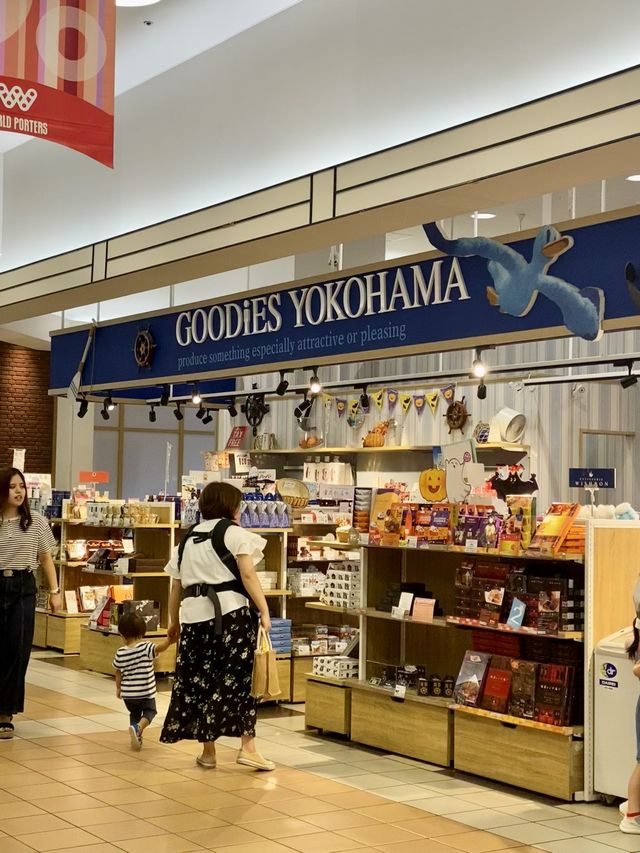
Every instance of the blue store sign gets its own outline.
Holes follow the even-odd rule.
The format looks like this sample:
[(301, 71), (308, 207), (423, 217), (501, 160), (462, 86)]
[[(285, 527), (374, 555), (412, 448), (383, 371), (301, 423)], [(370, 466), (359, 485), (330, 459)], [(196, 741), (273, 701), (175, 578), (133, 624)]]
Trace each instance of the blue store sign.
[[(219, 299), (180, 310), (171, 309), (131, 320), (99, 325), (83, 376), (83, 389), (108, 389), (184, 381), (186, 377), (217, 378), (280, 368), (458, 349), (489, 342), (500, 343), (579, 334), (581, 318), (571, 307), (586, 308), (584, 338), (595, 339), (604, 328), (633, 328), (639, 325), (640, 291), (625, 281), (624, 270), (627, 261), (640, 266), (640, 216), (577, 228), (560, 234), (553, 229), (542, 229), (535, 239), (515, 241), (508, 250), (489, 240), (444, 241), (450, 257), (423, 256), (410, 263), (341, 273), (335, 278), (280, 286), (231, 299)], [(76, 369), (87, 335), (86, 327), (53, 334), (50, 388), (64, 392)], [(134, 347), (142, 329), (149, 332), (154, 342), (153, 359), (142, 367), (135, 360)], [(527, 287), (526, 296), (513, 297), (519, 287)], [(552, 263), (553, 277), (546, 271)]]
[(615, 488), (616, 480), (616, 468), (569, 468), (569, 486), (577, 488)]

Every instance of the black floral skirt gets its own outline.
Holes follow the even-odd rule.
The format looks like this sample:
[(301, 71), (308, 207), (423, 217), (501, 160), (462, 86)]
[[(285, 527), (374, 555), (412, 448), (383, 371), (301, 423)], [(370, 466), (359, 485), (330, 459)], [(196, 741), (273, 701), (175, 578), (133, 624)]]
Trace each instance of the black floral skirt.
[(175, 676), (170, 703), (160, 738), (161, 742), (172, 743), (184, 739), (192, 739), (204, 742), (214, 741), (221, 736), (253, 736), (255, 732), (257, 701), (250, 695), (256, 634), (256, 626), (247, 607), (234, 611), (222, 617), (222, 636), (215, 636), (213, 620), (190, 624), (182, 624)]

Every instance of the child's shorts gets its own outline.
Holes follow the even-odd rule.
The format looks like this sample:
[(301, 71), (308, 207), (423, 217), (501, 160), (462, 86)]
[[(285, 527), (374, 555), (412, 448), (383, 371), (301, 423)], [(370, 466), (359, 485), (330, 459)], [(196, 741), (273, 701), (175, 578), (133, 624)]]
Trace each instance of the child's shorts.
[(157, 713), (156, 702), (155, 698), (124, 698), (124, 703), (130, 715), (130, 725), (138, 724), (144, 716), (150, 724), (152, 722)]

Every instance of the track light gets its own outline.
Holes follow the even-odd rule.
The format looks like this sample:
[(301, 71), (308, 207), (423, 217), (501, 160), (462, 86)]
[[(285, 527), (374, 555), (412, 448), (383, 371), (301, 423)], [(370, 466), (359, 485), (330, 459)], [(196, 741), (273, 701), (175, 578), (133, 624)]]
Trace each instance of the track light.
[(177, 401), (175, 405), (176, 407), (174, 411), (174, 415), (177, 420), (179, 421), (183, 420), (184, 416), (183, 412), (181, 410), (181, 402)]
[(308, 413), (312, 406), (312, 401), (307, 398), (307, 393), (305, 392), (303, 400), (300, 403), (294, 410), (294, 416), (298, 419), (304, 417), (306, 413)]
[(206, 414), (202, 419), (202, 423), (207, 425), (212, 422), (213, 418), (213, 417), (210, 410), (209, 411), (208, 409)]
[(633, 365), (633, 361), (625, 362), (628, 370), (628, 376), (620, 380), (620, 384), (622, 388), (626, 389), (638, 383), (638, 377), (632, 374)]
[(151, 403), (150, 405), (150, 409), (148, 414), (148, 418), (150, 423), (155, 423), (157, 419), (157, 415), (155, 411), (155, 406), (156, 404)]
[(363, 384), (362, 388), (362, 392), (359, 399), (360, 405), (364, 412), (369, 409), (370, 401), (369, 397), (367, 393), (367, 386)]
[(289, 382), (284, 378), (286, 371), (282, 370), (280, 373), (280, 381), (276, 389), (276, 394), (279, 396), (284, 396), (289, 386)]
[(107, 421), (111, 418), (110, 417), (109, 411), (107, 407), (106, 400), (105, 400), (102, 407), (100, 411), (100, 413), (103, 419)]
[(475, 355), (472, 365), (472, 375), (476, 378), (483, 379), (487, 372), (487, 368), (482, 356), (486, 348), (476, 348)]
[(168, 405), (170, 397), (170, 389), (169, 385), (165, 384), (163, 388), (162, 394), (160, 398), (160, 405), (164, 407)]
[(84, 418), (87, 413), (89, 405), (89, 401), (83, 397), (80, 401), (79, 410), (78, 408), (77, 416), (80, 418)]
[(194, 405), (198, 405), (201, 403), (202, 399), (199, 391), (199, 387), (198, 383), (195, 383), (193, 389), (192, 393), (191, 400)]
[(231, 418), (233, 418), (237, 417), (238, 413), (238, 411), (235, 405), (235, 401), (233, 398), (228, 406), (228, 412)]
[(486, 386), (482, 380), (481, 381), (477, 388), (477, 395), (478, 399), (485, 399), (487, 394), (487, 390)]
[(111, 396), (111, 392), (109, 392), (109, 393), (105, 399), (105, 405), (106, 409), (110, 412), (115, 410), (116, 406), (116, 405), (113, 401)]
[(318, 367), (311, 367), (312, 375), (310, 379), (309, 388), (309, 392), (314, 395), (316, 395), (320, 393), (322, 389), (322, 384), (318, 376)]
[(207, 409), (206, 409), (201, 402), (198, 410), (195, 414), (197, 419), (202, 420), (207, 412)]

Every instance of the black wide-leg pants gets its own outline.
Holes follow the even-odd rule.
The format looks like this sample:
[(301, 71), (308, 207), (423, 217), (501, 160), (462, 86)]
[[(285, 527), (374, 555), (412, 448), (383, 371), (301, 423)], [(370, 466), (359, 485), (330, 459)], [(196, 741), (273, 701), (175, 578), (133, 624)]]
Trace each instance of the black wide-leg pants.
[(29, 571), (19, 571), (8, 577), (0, 573), (0, 715), (11, 715), (24, 711), (25, 679), (34, 635), (36, 585), (33, 573)]

